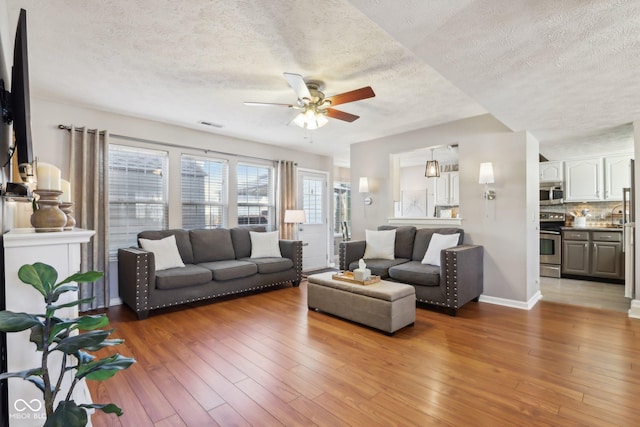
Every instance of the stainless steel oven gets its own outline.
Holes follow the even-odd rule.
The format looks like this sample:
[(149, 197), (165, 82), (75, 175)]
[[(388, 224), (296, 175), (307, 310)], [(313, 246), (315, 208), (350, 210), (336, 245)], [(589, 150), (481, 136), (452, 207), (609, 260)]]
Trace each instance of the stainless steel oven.
[(540, 212), (540, 276), (549, 277), (561, 278), (562, 245), (561, 228), (565, 222), (565, 217), (564, 213), (550, 212)]

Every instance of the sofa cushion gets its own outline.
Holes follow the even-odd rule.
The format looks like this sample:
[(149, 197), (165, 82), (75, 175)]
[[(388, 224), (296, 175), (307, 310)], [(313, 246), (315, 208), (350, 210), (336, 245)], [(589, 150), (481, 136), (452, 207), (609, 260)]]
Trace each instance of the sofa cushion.
[(193, 253), (188, 231), (181, 229), (171, 229), (169, 230), (153, 230), (140, 232), (137, 237), (140, 238), (152, 240), (157, 240), (165, 238), (171, 235), (174, 235), (176, 240), (176, 244), (182, 260), (186, 264), (193, 264), (194, 262)]
[(203, 229), (190, 231), (190, 236), (194, 257), (194, 263), (199, 264), (205, 262), (232, 260), (236, 258), (229, 229), (218, 228), (220, 229)]
[(395, 257), (394, 253), (395, 247), (395, 243), (396, 229), (391, 230), (378, 231), (372, 230), (365, 230), (365, 239), (366, 241), (365, 252), (363, 256), (364, 259), (386, 259), (393, 260)]
[(388, 230), (395, 229), (396, 231), (394, 254), (398, 258), (404, 258), (411, 259), (412, 257), (416, 232), (416, 228), (413, 226), (398, 226), (400, 227), (386, 225), (378, 226), (378, 230)]
[[(388, 271), (390, 267), (410, 261), (407, 259), (401, 258), (397, 258), (392, 260), (382, 259), (366, 259), (366, 268), (371, 269), (371, 274), (379, 276), (383, 279), (389, 277)], [(349, 265), (349, 269), (352, 271), (359, 267), (358, 261), (353, 262)]]
[(441, 264), (441, 254), (442, 250), (457, 246), (458, 245), (459, 235), (458, 233), (450, 234), (444, 234), (434, 233), (431, 238), (428, 248), (421, 263), (433, 265), (439, 267)]
[(138, 239), (140, 244), (145, 251), (153, 252), (155, 263), (155, 271), (159, 271), (179, 267), (186, 267), (182, 260), (176, 244), (176, 240), (174, 234), (161, 239), (146, 239), (140, 238)]
[(389, 277), (400, 282), (414, 285), (431, 286), (440, 286), (440, 268), (432, 265), (423, 264), (419, 261), (411, 261), (389, 268)]
[(260, 232), (250, 231), (251, 247), (251, 254), (250, 258), (280, 258), (282, 257), (279, 244), (279, 231), (267, 232)]
[(188, 264), (181, 268), (173, 268), (156, 272), (156, 288), (165, 290), (205, 284), (212, 280), (212, 274), (210, 270), (192, 264)]
[(290, 270), (294, 265), (292, 260), (288, 258), (246, 258), (242, 261), (248, 261), (256, 264), (258, 269), (258, 273), (264, 274), (280, 272)]
[(464, 230), (457, 228), (447, 228), (431, 229), (423, 228), (416, 231), (415, 241), (413, 249), (413, 256), (410, 258), (414, 261), (422, 261), (427, 250), (431, 238), (434, 233), (445, 234), (450, 234), (459, 233), (458, 245), (462, 244), (464, 237)]
[(256, 264), (251, 262), (236, 260), (226, 260), (222, 261), (207, 262), (198, 264), (201, 267), (209, 269), (212, 273), (214, 280), (221, 281), (251, 276), (257, 273), (258, 269)]
[(245, 226), (243, 227), (236, 227), (230, 229), (231, 237), (235, 254), (236, 259), (249, 258), (251, 255), (251, 241), (249, 231), (265, 232), (266, 228), (263, 226)]

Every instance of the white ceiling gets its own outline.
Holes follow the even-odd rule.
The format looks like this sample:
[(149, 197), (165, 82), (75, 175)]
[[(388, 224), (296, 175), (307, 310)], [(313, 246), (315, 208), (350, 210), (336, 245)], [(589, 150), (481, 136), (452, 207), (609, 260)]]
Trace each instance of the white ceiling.
[[(640, 118), (640, 2), (631, 0), (430, 0), (325, 0), (320, 2), (288, 0), (179, 0), (92, 0), (6, 0), (10, 28), (16, 23), (20, 7), (27, 9), (31, 96), (85, 106), (332, 156), (338, 166), (349, 163), (349, 144), (483, 114), (490, 113), (515, 131), (527, 130), (541, 141), (541, 153), (551, 159), (633, 151), (632, 121)], [(362, 117), (351, 124), (330, 118), (330, 123), (317, 131), (307, 131), (288, 124), (296, 113), (288, 108), (245, 107), (243, 101), (293, 103), (297, 98), (283, 77), (285, 71), (324, 81), (327, 96), (371, 85), (377, 97), (336, 107)], [(203, 120), (219, 124), (221, 128), (206, 127), (198, 123)]]

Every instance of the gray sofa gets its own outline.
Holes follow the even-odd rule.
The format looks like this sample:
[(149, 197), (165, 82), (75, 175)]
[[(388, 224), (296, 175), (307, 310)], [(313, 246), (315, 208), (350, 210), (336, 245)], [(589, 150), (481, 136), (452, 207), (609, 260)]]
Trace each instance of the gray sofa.
[(185, 266), (156, 271), (154, 253), (138, 248), (118, 249), (118, 264), (119, 294), (125, 304), (134, 310), (139, 320), (146, 318), (151, 310), (262, 289), (288, 283), (298, 287), (302, 278), (302, 241), (280, 240), (279, 245), (282, 258), (251, 258), (251, 239), (249, 231), (266, 231), (262, 225), (227, 229), (221, 229), (145, 231), (138, 234), (138, 239), (146, 239), (155, 240), (174, 235), (179, 253)]
[[(416, 301), (441, 308), (455, 316), (458, 308), (472, 300), (477, 301), (483, 290), (483, 247), (475, 245), (463, 245), (464, 231), (458, 228), (418, 229), (412, 226), (379, 226), (378, 230), (396, 229), (394, 252), (394, 259), (364, 259), (372, 275), (377, 275), (386, 280), (395, 281), (413, 285), (416, 291)], [(446, 234), (460, 233), (458, 246), (443, 250), (440, 254), (440, 266), (420, 263), (425, 255), (433, 233)], [(359, 241), (340, 242), (340, 269), (346, 271), (358, 268), (358, 261), (365, 255), (366, 241)]]

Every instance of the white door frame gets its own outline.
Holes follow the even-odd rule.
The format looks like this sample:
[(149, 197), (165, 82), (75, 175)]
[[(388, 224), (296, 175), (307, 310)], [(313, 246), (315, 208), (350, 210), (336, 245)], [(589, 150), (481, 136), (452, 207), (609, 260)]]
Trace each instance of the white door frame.
[(297, 209), (303, 209), (303, 202), (300, 197), (301, 197), (302, 176), (306, 173), (316, 174), (324, 176), (326, 183), (326, 189), (324, 197), (324, 201), (326, 208), (326, 214), (325, 245), (325, 266), (328, 267), (332, 261), (331, 260), (331, 252), (333, 236), (331, 222), (332, 224), (333, 215), (331, 203), (333, 191), (333, 186), (330, 180), (330, 174), (326, 171), (304, 168), (298, 168), (296, 180), (297, 187), (296, 202)]

